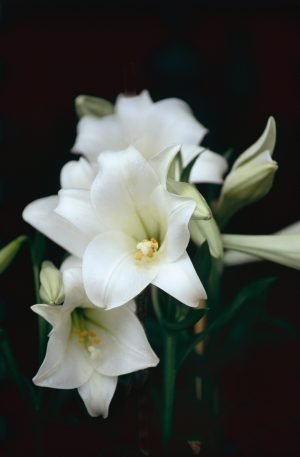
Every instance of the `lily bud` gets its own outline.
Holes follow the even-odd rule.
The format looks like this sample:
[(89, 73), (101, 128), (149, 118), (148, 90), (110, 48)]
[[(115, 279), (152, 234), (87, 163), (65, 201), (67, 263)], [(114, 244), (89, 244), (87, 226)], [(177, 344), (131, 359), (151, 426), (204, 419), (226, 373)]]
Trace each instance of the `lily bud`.
[(272, 155), (275, 144), (276, 134), (276, 128), (274, 119), (270, 117), (265, 130), (260, 138), (249, 148), (240, 155), (233, 165), (231, 170), (224, 182), (216, 210), (216, 216), (221, 226), (225, 224), (230, 218), (235, 213), (241, 208), (254, 202), (266, 195), (272, 186), (275, 173), (278, 168), (277, 163), (272, 159)]
[(20, 236), (14, 240), (0, 250), (0, 274), (4, 272), (13, 260), (20, 249), (23, 243), (27, 240), (27, 236)]
[(81, 95), (75, 98), (75, 107), (77, 115), (80, 118), (87, 115), (91, 116), (100, 117), (106, 116), (114, 113), (114, 109), (113, 105), (107, 100), (101, 98), (85, 95)]
[(64, 291), (62, 277), (62, 273), (55, 266), (52, 262), (48, 261), (43, 261), (40, 273), (40, 282), (41, 284), (39, 293), (42, 301), (46, 304), (57, 305), (61, 304), (64, 300)]
[(192, 216), (192, 219), (204, 220), (208, 220), (212, 218), (212, 214), (209, 206), (202, 195), (193, 184), (184, 182), (176, 181), (172, 179), (167, 179), (167, 187), (168, 191), (185, 197), (189, 197), (193, 199), (196, 203), (196, 207)]
[[(224, 248), (248, 254), (259, 258), (265, 260), (271, 261), (289, 267), (300, 270), (300, 233), (292, 232), (287, 232), (282, 234), (266, 235), (236, 235), (228, 234), (222, 236)], [(234, 264), (234, 258), (231, 264)]]

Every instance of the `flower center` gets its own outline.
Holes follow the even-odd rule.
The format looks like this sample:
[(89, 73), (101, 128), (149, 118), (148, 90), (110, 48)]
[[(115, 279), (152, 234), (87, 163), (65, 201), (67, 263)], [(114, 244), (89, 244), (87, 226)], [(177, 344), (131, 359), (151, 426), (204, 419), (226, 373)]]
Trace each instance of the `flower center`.
[(134, 258), (137, 260), (141, 260), (146, 257), (147, 258), (152, 258), (159, 248), (159, 244), (156, 239), (152, 238), (150, 240), (146, 239), (142, 240), (143, 241), (138, 242), (136, 246), (137, 250), (135, 253)]
[(72, 333), (77, 339), (77, 343), (84, 346), (90, 355), (91, 359), (95, 359), (101, 351), (96, 347), (101, 343), (101, 339), (97, 336), (96, 332), (88, 329), (88, 323), (86, 318), (84, 314), (84, 310), (79, 308), (78, 308), (72, 312)]

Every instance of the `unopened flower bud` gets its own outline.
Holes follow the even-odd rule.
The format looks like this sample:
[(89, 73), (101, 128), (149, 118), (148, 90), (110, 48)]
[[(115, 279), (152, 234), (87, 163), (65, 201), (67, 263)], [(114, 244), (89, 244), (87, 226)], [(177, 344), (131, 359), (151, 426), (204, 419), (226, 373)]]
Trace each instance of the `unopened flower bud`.
[(41, 284), (39, 293), (41, 299), (45, 304), (49, 304), (56, 305), (61, 304), (64, 300), (64, 291), (62, 277), (62, 273), (55, 266), (52, 262), (48, 261), (43, 261), (40, 273), (40, 282)]
[(252, 203), (258, 200), (268, 193), (272, 186), (275, 173), (278, 168), (277, 163), (272, 159), (272, 155), (275, 143), (276, 135), (276, 130), (274, 118), (269, 118), (267, 126), (264, 132), (257, 142), (255, 143), (242, 154), (238, 158), (233, 165), (232, 169), (225, 179), (217, 206), (216, 211), (217, 218), (221, 226), (227, 222), (233, 214), (243, 207)]
[(96, 97), (85, 95), (81, 95), (75, 98), (75, 107), (77, 115), (80, 118), (84, 116), (90, 116), (101, 117), (109, 115), (114, 112), (114, 108), (112, 104), (108, 101), (104, 99)]

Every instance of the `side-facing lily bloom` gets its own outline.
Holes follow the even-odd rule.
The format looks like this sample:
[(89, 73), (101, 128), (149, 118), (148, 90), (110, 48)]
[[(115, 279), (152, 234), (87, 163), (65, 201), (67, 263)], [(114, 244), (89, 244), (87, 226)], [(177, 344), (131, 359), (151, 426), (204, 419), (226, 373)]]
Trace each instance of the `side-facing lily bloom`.
[[(132, 145), (142, 153), (146, 159), (151, 159), (166, 148), (178, 144), (182, 145), (181, 149), (182, 163), (184, 167), (199, 154), (198, 158), (195, 162), (191, 171), (190, 178), (191, 182), (204, 182), (221, 183), (223, 174), (227, 169), (227, 161), (220, 155), (198, 146), (207, 132), (206, 128), (197, 121), (188, 105), (180, 99), (172, 98), (162, 100), (154, 103), (145, 89), (140, 95), (132, 96), (119, 95), (112, 114), (105, 115), (107, 111), (107, 101), (102, 112), (103, 100), (99, 99), (100, 111), (104, 116), (97, 117), (97, 99), (92, 97), (93, 109), (89, 110), (91, 115), (86, 114), (78, 121), (77, 136), (72, 152), (84, 154), (90, 162), (96, 162), (100, 152), (107, 150), (120, 150)], [(85, 99), (83, 95), (76, 99), (83, 105)], [(90, 97), (86, 97), (87, 106), (90, 106)]]
[(237, 265), (262, 260), (269, 260), (296, 269), (300, 269), (300, 223), (299, 221), (279, 231), (272, 235), (238, 235), (230, 234), (222, 236), (224, 247), (228, 249), (224, 256), (224, 264), (230, 266)]
[(159, 360), (152, 350), (149, 344), (142, 326), (132, 308), (133, 303), (126, 304), (121, 308), (107, 311), (93, 305), (88, 299), (83, 288), (80, 268), (71, 268), (63, 272), (65, 299), (63, 306), (58, 305), (38, 304), (32, 306), (32, 310), (48, 321), (53, 328), (50, 334), (45, 359), (33, 381), (38, 386), (62, 389), (77, 389), (90, 415), (107, 417), (110, 403), (116, 389), (118, 376), (149, 367), (156, 366)]
[[(152, 161), (148, 161), (132, 146), (123, 151), (105, 151), (99, 157), (99, 171), (90, 189), (62, 189), (59, 193), (59, 197), (50, 197), (31, 203), (24, 211), (23, 216), (25, 220), (44, 233), (75, 256), (82, 258), (84, 287), (90, 300), (97, 305), (112, 308), (122, 305), (133, 298), (151, 283), (157, 286), (187, 305), (195, 307), (199, 306), (206, 297), (204, 289), (186, 252), (189, 236), (188, 224), (197, 204), (192, 198), (175, 195), (167, 191)], [(161, 173), (165, 174), (165, 169), (162, 165)]]

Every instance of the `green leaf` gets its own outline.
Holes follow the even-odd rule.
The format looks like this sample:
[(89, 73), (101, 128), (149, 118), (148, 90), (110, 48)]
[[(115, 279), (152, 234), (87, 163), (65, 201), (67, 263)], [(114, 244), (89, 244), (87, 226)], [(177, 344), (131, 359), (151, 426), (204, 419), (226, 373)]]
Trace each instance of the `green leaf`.
[[(182, 170), (180, 178), (180, 181), (188, 183), (189, 181), (190, 174), (194, 164), (198, 158), (200, 154), (196, 154), (198, 155), (192, 159), (186, 167)], [(205, 151), (203, 150), (200, 152), (202, 153)]]
[(23, 245), (28, 239), (26, 236), (19, 236), (19, 237), (12, 241), (7, 245), (0, 250), (0, 274), (4, 272), (12, 262), (19, 251)]
[(258, 280), (252, 282), (246, 286), (240, 291), (238, 293), (232, 301), (219, 315), (214, 321), (209, 324), (205, 330), (194, 337), (188, 347), (183, 352), (179, 358), (177, 365), (178, 369), (187, 356), (193, 351), (196, 344), (202, 341), (215, 331), (219, 330), (232, 320), (240, 309), (244, 306), (250, 305), (252, 301), (265, 300), (268, 291), (270, 287), (276, 279), (272, 277)]
[(114, 110), (114, 106), (108, 101), (104, 99), (96, 97), (85, 95), (79, 95), (75, 100), (75, 108), (77, 115), (79, 119), (84, 116), (88, 115), (96, 117), (101, 117), (113, 114)]

